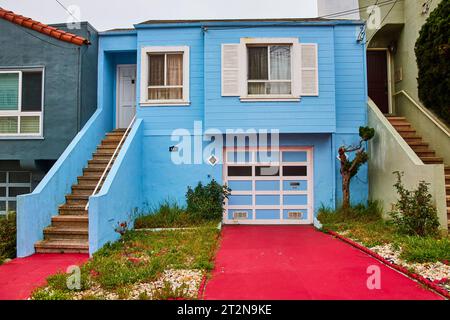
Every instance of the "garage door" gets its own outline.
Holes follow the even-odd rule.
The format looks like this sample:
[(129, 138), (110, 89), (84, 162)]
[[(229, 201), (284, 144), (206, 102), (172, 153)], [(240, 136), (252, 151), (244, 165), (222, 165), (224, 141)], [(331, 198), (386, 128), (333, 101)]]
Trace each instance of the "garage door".
[(224, 149), (224, 182), (233, 190), (225, 204), (224, 223), (235, 224), (311, 224), (313, 213), (313, 189), (312, 148), (298, 147), (299, 148), (289, 147), (272, 152), (247, 148), (243, 149)]

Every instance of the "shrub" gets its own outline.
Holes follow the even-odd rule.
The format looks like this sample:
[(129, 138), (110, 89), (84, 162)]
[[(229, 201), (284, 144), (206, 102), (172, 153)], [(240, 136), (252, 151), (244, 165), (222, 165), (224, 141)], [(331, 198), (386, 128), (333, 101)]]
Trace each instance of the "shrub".
[(6, 259), (12, 258), (16, 257), (16, 214), (9, 214), (8, 216), (0, 219), (0, 264)]
[(227, 186), (223, 186), (219, 184), (213, 179), (209, 184), (203, 185), (200, 181), (197, 186), (193, 189), (189, 186), (186, 194), (187, 210), (190, 215), (197, 218), (205, 220), (213, 220), (222, 218), (224, 201), (228, 197), (230, 190)]
[(420, 181), (417, 189), (412, 191), (406, 189), (402, 182), (402, 173), (398, 172), (394, 172), (397, 176), (397, 181), (394, 185), (395, 188), (400, 197), (396, 204), (396, 210), (390, 213), (397, 227), (399, 232), (409, 235), (426, 236), (434, 236), (438, 235), (439, 222), (436, 209), (432, 203), (432, 197), (427, 189), (429, 184), (424, 181)]
[(431, 109), (446, 122), (450, 125), (450, 65), (448, 62), (450, 59), (450, 0), (443, 0), (433, 12), (431, 13), (426, 22), (422, 27), (418, 38), (415, 45), (415, 51), (418, 68), (418, 85), (419, 97), (426, 107)]

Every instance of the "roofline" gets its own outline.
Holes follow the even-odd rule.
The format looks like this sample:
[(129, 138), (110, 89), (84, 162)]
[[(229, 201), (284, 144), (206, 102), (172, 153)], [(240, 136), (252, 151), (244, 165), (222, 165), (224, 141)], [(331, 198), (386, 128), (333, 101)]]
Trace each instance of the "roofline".
[(135, 35), (137, 34), (137, 30), (135, 29), (124, 29), (118, 30), (112, 29), (114, 30), (109, 30), (98, 32), (98, 35), (101, 36), (109, 35), (110, 36), (114, 36), (131, 35)]
[[(97, 34), (98, 32), (98, 31), (90, 22), (86, 21), (83, 21), (79, 22), (76, 23), (80, 23), (82, 25), (86, 25), (93, 29)], [(49, 26), (53, 26), (55, 27), (60, 26), (64, 26), (68, 24), (66, 23), (51, 23), (53, 24), (49, 24)]]
[(361, 25), (365, 23), (363, 20), (335, 19), (311, 18), (306, 18), (302, 19), (296, 18), (286, 18), (282, 19), (229, 19), (207, 20), (152, 20), (133, 25), (135, 29), (156, 28), (187, 27), (220, 27), (231, 26), (235, 27), (244, 26), (274, 26), (319, 25)]
[(54, 26), (51, 26), (21, 15), (17, 14), (12, 11), (0, 7), (0, 18), (20, 27), (32, 30), (39, 33), (46, 35), (57, 40), (72, 44), (79, 46), (91, 44), (89, 40), (75, 34), (65, 31), (59, 29)]

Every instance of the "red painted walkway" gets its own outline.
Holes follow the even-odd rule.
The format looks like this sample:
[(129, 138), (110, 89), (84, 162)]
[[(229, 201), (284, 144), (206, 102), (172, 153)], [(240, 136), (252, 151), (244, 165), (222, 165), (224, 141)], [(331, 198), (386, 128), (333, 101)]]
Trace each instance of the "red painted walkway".
[(60, 271), (65, 272), (68, 266), (73, 265), (79, 265), (85, 262), (90, 257), (86, 254), (35, 254), (25, 258), (18, 258), (0, 266), (0, 300), (18, 300), (27, 299), (35, 288), (45, 284), (47, 277)]
[[(345, 299), (442, 299), (438, 295), (425, 289), (419, 284), (382, 264), (375, 259), (347, 244), (309, 226), (225, 226), (223, 229), (221, 245), (216, 258), (216, 262), (212, 277), (206, 286), (205, 299), (212, 299), (317, 299), (326, 300)], [(367, 267), (373, 265), (380, 267), (381, 289), (368, 290), (367, 285)]]

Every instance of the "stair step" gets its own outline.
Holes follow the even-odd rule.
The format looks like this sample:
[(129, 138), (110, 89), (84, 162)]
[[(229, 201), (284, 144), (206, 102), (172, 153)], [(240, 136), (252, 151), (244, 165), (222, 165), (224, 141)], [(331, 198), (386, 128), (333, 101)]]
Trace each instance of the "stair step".
[(105, 171), (105, 167), (101, 168), (93, 167), (88, 167), (83, 169), (83, 173), (101, 173), (101, 174)]
[(412, 147), (425, 147), (423, 148), (427, 147), (428, 149), (429, 145), (429, 144), (425, 142), (421, 141), (417, 141), (415, 140), (407, 143)]
[(445, 175), (445, 182), (446, 184), (450, 184), (450, 175)]
[(56, 227), (67, 228), (83, 228), (88, 227), (88, 216), (86, 215), (58, 215), (60, 216), (56, 216), (52, 217), (52, 226)]
[(390, 115), (386, 116), (386, 117), (389, 121), (394, 120), (401, 120), (406, 121), (406, 118), (405, 117), (395, 116), (388, 116)]
[(66, 195), (66, 204), (71, 205), (86, 205), (89, 199), (89, 196), (91, 195), (77, 195), (69, 194), (71, 195)]
[(97, 184), (101, 175), (89, 175), (84, 176), (79, 176), (77, 179), (79, 184)]
[[(95, 155), (103, 156), (107, 156), (110, 160), (111, 156), (114, 154), (115, 149), (100, 149), (96, 151)], [(117, 152), (116, 155), (117, 156), (119, 152)]]
[(416, 132), (416, 130), (412, 129), (414, 128), (399, 126), (401, 127), (397, 126), (394, 126), (397, 131), (402, 134), (415, 134)]
[(89, 245), (88, 241), (80, 241), (58, 240), (43, 240), (45, 241), (40, 241), (35, 244), (35, 248), (37, 253), (88, 253), (89, 249)]
[(112, 132), (106, 133), (106, 136), (107, 138), (112, 137), (122, 137), (124, 134), (124, 132), (120, 131), (114, 131)]
[(47, 240), (77, 240), (88, 241), (88, 228), (70, 228), (52, 227), (48, 227), (44, 229), (44, 239)]
[(95, 189), (95, 185), (94, 185), (88, 184), (90, 185), (76, 185), (72, 186), (72, 194), (75, 195), (91, 195), (92, 193)]
[(445, 170), (445, 174), (446, 174), (450, 175), (450, 167), (447, 167), (447, 166), (443, 169)]
[(417, 153), (418, 152), (435, 152), (428, 147), (429, 146), (424, 146), (410, 145), (410, 146), (413, 150), (414, 151)]
[(447, 195), (450, 195), (450, 184), (446, 184), (445, 186)]
[(402, 138), (406, 139), (404, 138), (415, 138), (422, 139), (422, 137), (417, 135), (415, 132), (399, 132), (399, 133), (402, 137)]
[(88, 213), (85, 209), (86, 205), (69, 205), (65, 204), (60, 206), (58, 211), (60, 215), (87, 215)]
[[(93, 160), (105, 160), (109, 161), (111, 158), (112, 154), (106, 154), (98, 153), (93, 155)], [(116, 154), (114, 158), (115, 159), (117, 158), (118, 154)]]
[(436, 156), (435, 152), (430, 150), (424, 151), (418, 151), (414, 150), (417, 155), (421, 158), (425, 157), (429, 158), (427, 157), (434, 157)]
[(117, 145), (108, 144), (104, 145), (100, 144), (102, 145), (97, 146), (97, 150), (112, 150), (114, 151), (117, 147)]
[(412, 145), (412, 143), (422, 143), (422, 138), (419, 136), (414, 136), (412, 137), (403, 137), (404, 140), (410, 145)]
[(421, 157), (421, 160), (426, 164), (438, 164), (443, 163), (443, 158), (441, 157)]

